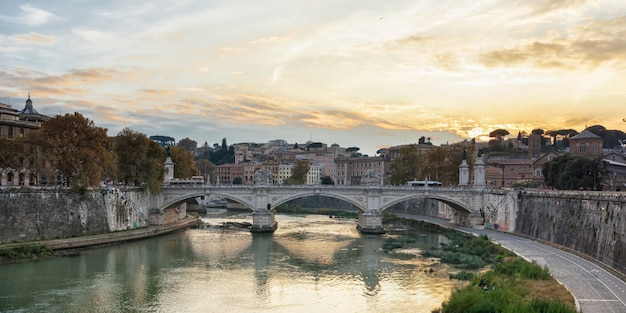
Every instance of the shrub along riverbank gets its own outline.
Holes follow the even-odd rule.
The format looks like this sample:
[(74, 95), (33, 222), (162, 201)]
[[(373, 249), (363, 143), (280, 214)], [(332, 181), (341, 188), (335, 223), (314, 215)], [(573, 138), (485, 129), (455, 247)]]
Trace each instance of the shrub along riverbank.
[[(436, 258), (459, 269), (459, 272), (450, 275), (450, 278), (469, 281), (465, 286), (452, 292), (451, 296), (441, 307), (433, 312), (458, 313), (488, 312), (517, 313), (563, 313), (576, 312), (573, 296), (549, 274), (548, 269), (537, 264), (528, 262), (506, 249), (491, 242), (487, 236), (476, 237), (452, 231), (439, 229), (449, 239), (448, 243), (422, 252), (422, 256), (428, 258)], [(414, 226), (423, 222), (408, 220), (385, 214), (383, 221), (386, 229), (399, 225)], [(403, 242), (411, 241), (411, 235), (404, 235), (392, 239), (385, 245), (391, 248), (402, 248)]]
[(25, 245), (17, 245), (10, 247), (0, 249), (0, 264), (2, 263), (19, 260), (30, 259), (36, 259), (43, 256), (48, 256), (52, 255), (52, 250), (44, 245)]

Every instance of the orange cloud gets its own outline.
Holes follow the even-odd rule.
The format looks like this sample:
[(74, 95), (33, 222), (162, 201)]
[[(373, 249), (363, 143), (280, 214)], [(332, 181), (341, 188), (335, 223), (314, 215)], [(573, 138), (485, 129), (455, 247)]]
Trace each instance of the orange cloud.
[(40, 34), (38, 33), (32, 32), (28, 34), (24, 34), (14, 35), (9, 38), (13, 39), (38, 44), (51, 44), (55, 42), (56, 40), (54, 36), (49, 36)]

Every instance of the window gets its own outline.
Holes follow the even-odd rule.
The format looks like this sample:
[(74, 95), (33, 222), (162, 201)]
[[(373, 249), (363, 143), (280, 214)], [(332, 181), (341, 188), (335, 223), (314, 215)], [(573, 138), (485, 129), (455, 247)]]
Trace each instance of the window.
[(11, 138), (13, 137), (13, 127), (9, 127), (8, 130), (8, 137)]

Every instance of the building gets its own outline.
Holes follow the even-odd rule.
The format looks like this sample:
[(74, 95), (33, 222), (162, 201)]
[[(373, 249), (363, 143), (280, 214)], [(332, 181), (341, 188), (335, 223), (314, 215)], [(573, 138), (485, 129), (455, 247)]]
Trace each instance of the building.
[(5, 137), (10, 139), (23, 137), (30, 132), (34, 132), (41, 128), (42, 124), (49, 119), (49, 117), (38, 113), (34, 108), (29, 94), (24, 107), (21, 111), (14, 109), (8, 104), (0, 103), (0, 137)]
[(375, 170), (381, 174), (382, 183), (386, 182), (388, 177), (390, 163), (389, 158), (383, 157), (364, 157), (354, 158), (338, 157), (335, 161), (337, 168), (337, 179), (335, 182), (336, 185), (360, 185), (363, 174), (368, 170)]
[[(53, 183), (55, 175), (53, 168), (53, 162), (40, 153), (37, 147), (34, 152), (18, 151), (9, 151), (11, 157), (18, 157), (20, 166), (13, 168), (0, 166), (0, 186), (22, 186), (37, 185)], [(49, 120), (50, 118), (37, 112), (34, 108), (29, 94), (24, 107), (21, 111), (14, 109), (8, 104), (0, 103), (0, 138), (11, 140), (15, 140), (26, 136), (30, 133), (37, 132), (45, 122)]]
[(223, 164), (216, 167), (216, 175), (217, 179), (216, 184), (219, 185), (231, 185), (235, 182), (236, 178), (240, 178), (243, 185), (244, 173), (244, 164)]
[(570, 154), (580, 156), (588, 157), (593, 158), (597, 158), (602, 157), (603, 153), (603, 139), (597, 135), (587, 129), (584, 130), (584, 131), (573, 137), (569, 138), (570, 148)]
[(533, 167), (531, 159), (516, 159), (494, 158), (490, 158), (485, 163), (485, 179), (487, 187), (496, 188), (507, 188), (517, 184), (522, 184), (527, 183), (533, 180), (534, 174)]

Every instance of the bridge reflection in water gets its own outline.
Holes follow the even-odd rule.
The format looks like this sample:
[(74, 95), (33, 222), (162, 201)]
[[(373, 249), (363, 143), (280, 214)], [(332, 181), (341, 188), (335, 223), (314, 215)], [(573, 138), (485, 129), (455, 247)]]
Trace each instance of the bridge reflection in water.
[[(420, 236), (412, 248), (386, 253), (381, 248), (390, 235), (363, 235), (354, 229), (355, 221), (351, 219), (330, 219), (326, 216), (298, 216), (277, 214), (282, 226), (273, 235), (253, 234), (240, 230), (225, 230), (215, 227), (188, 230), (154, 238), (83, 251), (78, 255), (70, 257), (43, 258), (37, 261), (3, 265), (0, 269), (0, 279), (11, 284), (0, 284), (0, 312), (77, 312), (87, 310), (107, 312), (273, 312), (430, 312), (445, 300), (457, 283), (449, 280), (447, 267), (432, 260), (424, 260), (413, 255), (415, 249), (427, 249), (442, 242), (437, 234), (427, 234)], [(238, 217), (222, 217), (226, 220), (243, 221), (250, 218), (248, 213)], [(213, 224), (220, 223), (220, 217), (208, 221)], [(225, 215), (233, 214), (222, 210)]]

